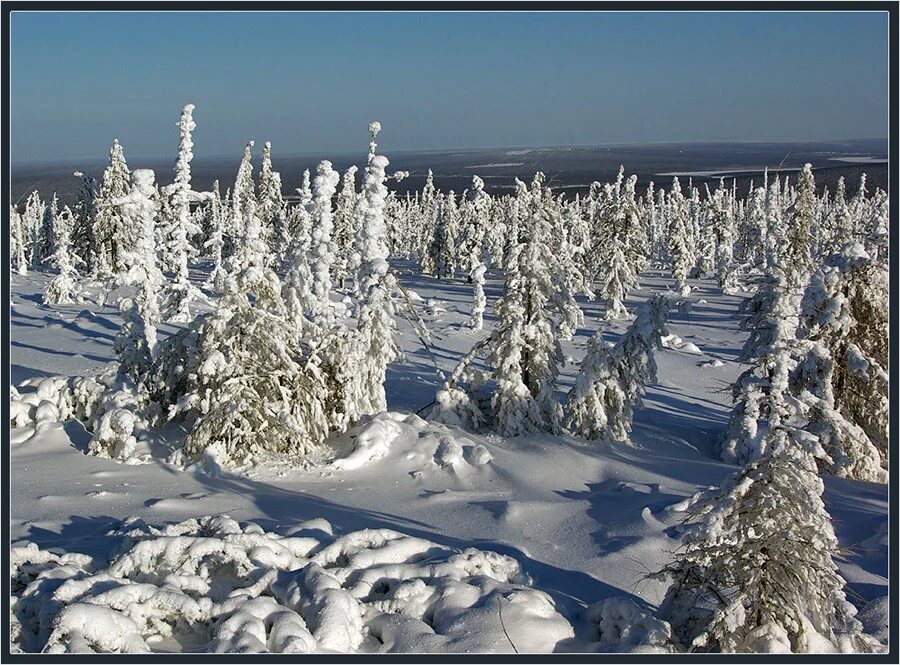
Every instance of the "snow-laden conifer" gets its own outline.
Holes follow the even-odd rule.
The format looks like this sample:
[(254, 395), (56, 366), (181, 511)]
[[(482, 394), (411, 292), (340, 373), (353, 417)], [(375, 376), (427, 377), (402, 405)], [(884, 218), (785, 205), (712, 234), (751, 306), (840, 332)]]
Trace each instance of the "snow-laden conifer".
[(165, 318), (174, 322), (186, 322), (192, 320), (191, 305), (196, 301), (203, 298), (201, 291), (190, 281), (189, 268), (189, 260), (193, 254), (190, 238), (199, 234), (200, 230), (193, 222), (190, 212), (191, 201), (199, 201), (206, 197), (191, 190), (191, 172), (190, 163), (193, 157), (193, 144), (192, 133), (196, 126), (192, 116), (194, 104), (188, 104), (183, 108), (179, 124), (180, 137), (179, 152), (175, 167), (174, 182), (166, 188), (171, 216), (166, 234), (167, 244), (164, 253), (171, 261), (170, 265), (175, 274), (174, 279), (168, 282), (165, 298)]
[(159, 194), (156, 187), (154, 171), (147, 169), (137, 169), (132, 174), (132, 189), (127, 195), (114, 201), (120, 206), (125, 223), (136, 232), (136, 242), (126, 249), (125, 259), (130, 267), (128, 272), (120, 277), (120, 283), (136, 285), (137, 293), (131, 302), (125, 301), (122, 308), (126, 315), (126, 321), (115, 343), (116, 351), (119, 358), (122, 372), (137, 382), (142, 381), (157, 353), (157, 326), (161, 319), (159, 299), (164, 279), (157, 262), (155, 225), (157, 220)]
[(117, 275), (127, 271), (129, 267), (125, 261), (128, 246), (134, 242), (134, 229), (126, 227), (120, 206), (112, 202), (127, 195), (131, 187), (131, 173), (126, 163), (123, 149), (118, 140), (114, 140), (109, 152), (109, 164), (104, 171), (95, 205), (96, 211), (93, 225), (92, 234), (99, 270), (108, 269), (112, 274)]
[(607, 345), (602, 336), (602, 330), (593, 336), (588, 344), (588, 351), (580, 366), (575, 385), (568, 394), (566, 406), (566, 426), (575, 435), (588, 440), (603, 439), (621, 441), (627, 440), (631, 427), (634, 409), (639, 407), (647, 383), (656, 381), (656, 365), (654, 351), (661, 348), (661, 336), (667, 334), (666, 323), (670, 302), (665, 296), (654, 296), (640, 307), (636, 318), (614, 346)]
[(659, 610), (659, 617), (671, 623), (675, 637), (690, 651), (807, 653), (871, 651), (878, 648), (877, 641), (862, 634), (862, 628), (844, 592), (844, 582), (834, 561), (839, 545), (822, 499), (823, 484), (817, 472), (816, 459), (824, 454), (813, 436), (783, 424), (774, 425), (766, 432), (766, 453), (729, 478), (721, 489), (708, 492), (695, 499), (688, 515), (688, 528), (674, 560), (661, 571), (672, 582)]

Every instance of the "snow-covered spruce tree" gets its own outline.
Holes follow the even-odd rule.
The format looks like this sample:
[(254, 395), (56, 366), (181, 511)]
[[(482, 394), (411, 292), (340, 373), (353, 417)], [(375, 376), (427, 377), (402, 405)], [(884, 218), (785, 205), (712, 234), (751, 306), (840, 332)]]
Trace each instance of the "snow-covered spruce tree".
[(483, 328), (483, 315), (487, 303), (484, 291), (485, 276), (489, 260), (485, 243), (485, 236), (487, 227), (490, 222), (489, 216), (490, 210), (490, 197), (484, 190), (484, 181), (477, 176), (473, 176), (473, 191), (472, 200), (466, 208), (468, 213), (465, 226), (466, 232), (464, 250), (466, 254), (466, 261), (469, 271), (469, 277), (473, 284), (473, 305), (468, 325), (477, 331)]
[(637, 277), (632, 265), (628, 263), (626, 241), (622, 231), (613, 230), (613, 235), (606, 239), (607, 248), (605, 252), (605, 262), (598, 277), (600, 284), (596, 291), (598, 297), (605, 301), (606, 307), (604, 316), (607, 320), (624, 317), (627, 313), (624, 303), (625, 298), (629, 290), (637, 285)]
[(624, 242), (626, 260), (636, 276), (647, 269), (648, 262), (648, 242), (647, 231), (644, 225), (641, 209), (636, 197), (637, 176), (633, 175), (626, 179), (618, 197), (619, 201), (617, 215)]
[(134, 230), (125, 226), (121, 207), (112, 203), (128, 194), (131, 188), (131, 173), (126, 163), (123, 148), (115, 138), (109, 152), (109, 163), (103, 174), (98, 195), (95, 204), (96, 213), (93, 224), (92, 232), (99, 272), (108, 268), (111, 273), (117, 275), (127, 271), (129, 267), (124, 260), (127, 247), (134, 242)]
[(202, 228), (204, 240), (203, 247), (212, 262), (211, 271), (204, 285), (205, 288), (211, 288), (221, 293), (224, 289), (227, 274), (224, 266), (225, 258), (224, 253), (226, 245), (224, 211), (220, 191), (219, 181), (215, 180), (212, 185), (211, 194), (204, 207), (203, 228)]
[(848, 243), (841, 252), (831, 255), (814, 275), (803, 297), (798, 335), (806, 344), (805, 353), (792, 380), (796, 391), (809, 408), (808, 430), (819, 436), (830, 460), (824, 469), (838, 475), (885, 483), (886, 475), (881, 466), (889, 451), (888, 442), (889, 405), (888, 392), (889, 340), (888, 301), (888, 272), (886, 267), (873, 262), (859, 243)]
[(387, 366), (399, 353), (394, 337), (395, 328), (393, 294), (397, 289), (396, 280), (389, 270), (384, 207), (388, 192), (385, 182), (385, 169), (390, 163), (385, 156), (376, 154), (376, 138), (381, 129), (380, 123), (372, 122), (369, 126), (371, 138), (361, 197), (358, 204), (357, 245), (360, 256), (360, 265), (357, 280), (361, 299), (356, 331), (358, 355), (356, 371), (358, 376), (357, 403), (353, 411), (359, 414), (371, 414), (384, 411), (386, 407), (384, 384)]
[(758, 265), (767, 268), (766, 262), (767, 226), (765, 204), (767, 186), (761, 187), (751, 187), (748, 197), (742, 224), (742, 243), (743, 259), (752, 266)]
[(42, 262), (54, 255), (56, 248), (56, 244), (55, 231), (58, 227), (57, 218), (59, 214), (59, 207), (57, 195), (54, 193), (50, 202), (45, 205), (44, 212), (37, 240), (38, 242), (38, 254)]
[[(254, 145), (254, 141), (248, 141), (232, 192), (232, 216), (234, 225), (238, 234), (234, 253), (228, 258), (227, 271), (230, 275), (239, 275), (241, 281), (254, 280), (260, 275), (259, 270), (270, 264), (269, 249), (264, 237), (262, 221), (258, 211), (258, 203), (252, 176), (251, 151)], [(250, 268), (257, 268), (256, 272)]]
[(57, 268), (58, 273), (47, 286), (43, 298), (44, 304), (66, 304), (74, 302), (78, 294), (78, 275), (75, 264), (77, 258), (70, 253), (69, 242), (69, 231), (68, 226), (61, 216), (55, 216), (55, 228), (50, 231), (56, 238), (54, 254), (46, 259)]
[(161, 319), (159, 299), (164, 279), (158, 265), (156, 246), (156, 228), (159, 195), (155, 182), (155, 173), (148, 169), (137, 169), (132, 174), (132, 189), (127, 195), (114, 201), (121, 209), (124, 223), (135, 232), (136, 239), (133, 245), (124, 248), (124, 259), (130, 267), (128, 271), (119, 277), (120, 283), (137, 285), (137, 293), (132, 301), (121, 303), (127, 319), (115, 341), (115, 349), (120, 361), (121, 373), (140, 383), (144, 380), (157, 353), (157, 326)]
[(566, 215), (567, 210), (562, 198), (556, 199), (551, 198), (546, 201), (543, 210), (548, 219), (548, 238), (549, 248), (556, 260), (550, 267), (551, 277), (554, 283), (552, 291), (554, 302), (553, 309), (557, 314), (554, 320), (557, 333), (562, 340), (569, 340), (573, 338), (577, 330), (584, 322), (584, 315), (575, 298), (575, 293), (580, 293), (590, 299), (594, 300), (594, 294), (588, 279), (582, 274), (582, 261), (579, 248), (571, 242), (570, 235), (572, 218)]
[[(505, 294), (495, 307), (499, 321), (491, 348), (491, 361), (495, 369), (497, 387), (491, 399), (496, 431), (503, 436), (516, 436), (548, 429), (541, 407), (525, 382), (524, 370), (525, 332), (526, 320), (525, 297), (520, 270), (523, 246), (519, 243), (518, 205), (525, 200), (524, 184), (519, 182), (519, 192), (510, 221), (510, 238), (505, 283)], [(448, 401), (450, 388), (445, 386), (445, 402)], [(555, 417), (555, 409), (550, 415)]]
[(841, 175), (837, 184), (833, 201), (831, 205), (832, 210), (831, 221), (831, 232), (828, 247), (831, 252), (839, 251), (847, 243), (852, 239), (855, 233), (855, 227), (849, 205), (846, 199), (846, 188), (845, 179)]
[(26, 258), (27, 239), (23, 227), (23, 221), (21, 216), (14, 206), (10, 205), (10, 256), (12, 269), (19, 275), (26, 275), (28, 264)]
[(73, 175), (81, 179), (81, 186), (79, 190), (74, 210), (74, 223), (70, 237), (72, 250), (80, 259), (82, 264), (89, 273), (93, 275), (98, 266), (93, 231), (94, 221), (96, 214), (96, 203), (97, 193), (94, 179), (90, 176), (77, 170)]
[(278, 252), (279, 248), (283, 249), (279, 236), (284, 236), (284, 231), (279, 229), (284, 225), (284, 203), (281, 188), (282, 184), (280, 175), (273, 170), (271, 158), (271, 143), (267, 141), (264, 143), (259, 178), (259, 212), (262, 218), (264, 237), (272, 252)]
[(753, 462), (768, 452), (767, 446), (771, 443), (770, 431), (785, 424), (799, 428), (803, 423), (801, 405), (790, 390), (789, 377), (796, 364), (793, 354), (796, 350), (795, 332), (797, 313), (795, 303), (783, 289), (777, 288), (772, 292), (776, 301), (772, 308), (772, 318), (769, 328), (770, 336), (756, 357), (756, 365), (741, 375), (735, 383), (732, 390), (734, 402), (729, 422), (720, 442), (720, 453), (723, 460), (733, 464), (743, 465)]
[(169, 199), (171, 215), (170, 224), (167, 230), (167, 246), (164, 253), (170, 257), (175, 276), (168, 282), (165, 297), (164, 314), (166, 319), (173, 322), (187, 322), (193, 318), (190, 310), (193, 303), (204, 298), (202, 292), (190, 281), (189, 270), (189, 261), (194, 251), (189, 239), (201, 232), (195, 225), (190, 215), (190, 203), (207, 197), (191, 190), (191, 172), (190, 163), (193, 157), (192, 150), (193, 146), (192, 133), (196, 126), (192, 116), (194, 104), (186, 104), (183, 109), (179, 125), (180, 136), (179, 153), (175, 167), (175, 175), (173, 183), (165, 189)]
[(719, 287), (725, 293), (733, 293), (737, 287), (736, 276), (734, 270), (733, 257), (735, 234), (735, 227), (730, 196), (724, 185), (724, 179), (720, 179), (720, 184), (708, 203), (709, 224), (713, 239), (714, 254), (713, 264)]
[(878, 649), (877, 641), (862, 634), (862, 626), (855, 618), (856, 609), (846, 600), (843, 581), (833, 560), (839, 546), (822, 499), (823, 483), (818, 475), (815, 458), (823, 454), (813, 436), (781, 424), (766, 432), (766, 454), (731, 476), (720, 490), (712, 490), (695, 500), (688, 516), (689, 527), (674, 560), (658, 574), (672, 579), (658, 615), (672, 625), (674, 635), (690, 651), (733, 652), (866, 652)]
[(336, 252), (334, 268), (335, 272), (334, 277), (340, 288), (344, 288), (346, 279), (351, 274), (352, 256), (355, 251), (355, 241), (356, 229), (355, 225), (357, 193), (355, 187), (356, 166), (351, 166), (345, 172), (341, 180), (341, 188), (336, 200), (333, 224), (334, 228), (333, 236)]
[(792, 288), (802, 288), (812, 271), (812, 261), (810, 245), (810, 236), (816, 217), (816, 196), (814, 179), (811, 164), (806, 164), (798, 176), (797, 197), (791, 209), (791, 219), (787, 225), (782, 268), (788, 286)]
[[(436, 396), (436, 407), (428, 414), (431, 419), (467, 427), (479, 427), (484, 424), (507, 437), (538, 431), (559, 432), (562, 412), (555, 390), (555, 383), (563, 357), (559, 342), (561, 323), (566, 317), (571, 293), (565, 292), (565, 280), (560, 278), (549, 238), (551, 227), (547, 205), (551, 201), (539, 187), (528, 189), (521, 181), (517, 181), (517, 193), (509, 219), (510, 239), (507, 256), (505, 294), (496, 307), (499, 323), (489, 336), (474, 346)], [(491, 369), (486, 373), (474, 372), (472, 365), (482, 355)], [(489, 398), (481, 394), (480, 387), (492, 378), (498, 384)]]
[(39, 265), (42, 260), (40, 242), (40, 234), (46, 208), (46, 204), (42, 201), (38, 192), (34, 190), (28, 197), (21, 217), (23, 229), (27, 244), (26, 256), (30, 265)]
[(566, 405), (566, 426), (574, 435), (587, 440), (601, 440), (627, 441), (631, 426), (634, 409), (639, 407), (647, 383), (656, 381), (656, 365), (654, 351), (661, 348), (661, 336), (667, 333), (666, 322), (671, 302), (666, 296), (658, 295), (652, 297), (640, 307), (636, 318), (614, 346), (610, 346), (602, 339), (602, 331), (595, 334), (588, 343), (587, 353), (581, 364), (575, 385), (569, 392)]
[(332, 285), (332, 271), (335, 260), (335, 247), (332, 239), (333, 225), (332, 202), (340, 177), (333, 169), (330, 161), (325, 160), (319, 163), (313, 185), (313, 220), (309, 261), (312, 281), (311, 286), (312, 293), (318, 305), (317, 314), (328, 318), (333, 311), (330, 296)]
[(672, 264), (672, 273), (679, 291), (685, 291), (687, 278), (695, 262), (688, 229), (689, 221), (688, 201), (683, 196), (678, 178), (674, 177), (672, 189), (668, 195), (667, 208), (668, 232), (668, 251)]

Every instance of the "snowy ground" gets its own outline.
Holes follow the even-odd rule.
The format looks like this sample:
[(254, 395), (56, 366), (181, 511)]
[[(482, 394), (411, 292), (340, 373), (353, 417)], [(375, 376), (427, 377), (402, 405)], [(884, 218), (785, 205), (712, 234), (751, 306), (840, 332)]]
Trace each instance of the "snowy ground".
[[(535, 436), (517, 439), (476, 436), (424, 421), (413, 414), (429, 404), (441, 382), (429, 353), (404, 321), (400, 322), (405, 358), (389, 369), (387, 391), (390, 411), (352, 433), (394, 437), (378, 459), (315, 470), (299, 470), (273, 464), (241, 474), (189, 472), (165, 463), (159, 453), (149, 464), (128, 465), (84, 454), (90, 437), (77, 422), (39, 424), (37, 429), (11, 429), (11, 540), (34, 542), (40, 549), (91, 555), (93, 563), (69, 563), (79, 570), (94, 570), (124, 546), (122, 520), (132, 515), (157, 528), (208, 515), (226, 515), (243, 524), (252, 520), (260, 526), (237, 530), (275, 541), (289, 534), (306, 542), (293, 543), (280, 566), (254, 560), (241, 574), (253, 577), (319, 561), (361, 605), (365, 625), (333, 631), (325, 608), (298, 610), (313, 638), (292, 631), (294, 648), (352, 650), (592, 651), (625, 647), (598, 641), (597, 628), (584, 608), (604, 599), (620, 595), (652, 610), (666, 589), (644, 575), (661, 567), (678, 545), (680, 514), (670, 507), (703, 486), (717, 485), (736, 468), (714, 459), (714, 442), (727, 421), (731, 383), (743, 369), (735, 360), (745, 336), (738, 328), (738, 296), (724, 296), (711, 281), (692, 281), (690, 312), (671, 312), (669, 349), (658, 354), (659, 382), (649, 387), (645, 406), (636, 413), (631, 445), (587, 444), (565, 437)], [(48, 275), (11, 276), (11, 385), (49, 375), (84, 375), (112, 360), (112, 343), (120, 322), (116, 309), (93, 304), (47, 307), (39, 303)], [(828, 478), (825, 499), (845, 553), (839, 564), (858, 608), (887, 595), (888, 486)], [(471, 301), (471, 287), (461, 280), (439, 282), (398, 265), (403, 284), (422, 298), (414, 303), (434, 335), (432, 355), (446, 373), (484, 332), (472, 333), (464, 327)], [(385, 611), (415, 615), (414, 602), (395, 589), (363, 593), (354, 587), (359, 579), (381, 575), (386, 564), (434, 565), (468, 589), (435, 618), (433, 601), (424, 625), (405, 626), (385, 620)], [(586, 326), (563, 350), (575, 360), (564, 369), (560, 389), (567, 390), (602, 307), (585, 301)], [(159, 650), (216, 648), (253, 650), (222, 627), (229, 615), (219, 608), (219, 632), (207, 646), (160, 638), (150, 647)], [(169, 531), (234, 539), (235, 525), (213, 528), (195, 522)], [(628, 306), (673, 283), (660, 273), (648, 273)], [(465, 564), (453, 556), (469, 548), (506, 555), (493, 563)], [(262, 648), (284, 648), (273, 635), (271, 616), (261, 634)], [(503, 285), (494, 274), (486, 289), (490, 305), (500, 294)], [(399, 534), (345, 536), (364, 529), (389, 529)], [(272, 609), (261, 596), (255, 616), (269, 617)], [(877, 624), (886, 607), (872, 602), (868, 609)], [(611, 341), (628, 323), (616, 321), (607, 331)], [(377, 604), (403, 597), (402, 611)], [(366, 557), (344, 551), (351, 540)], [(393, 571), (387, 577), (402, 579), (418, 575)], [(327, 553), (345, 547), (339, 561)], [(151, 441), (149, 451), (158, 454), (162, 447)], [(340, 445), (353, 448), (349, 433)], [(402, 535), (406, 544), (389, 547)]]

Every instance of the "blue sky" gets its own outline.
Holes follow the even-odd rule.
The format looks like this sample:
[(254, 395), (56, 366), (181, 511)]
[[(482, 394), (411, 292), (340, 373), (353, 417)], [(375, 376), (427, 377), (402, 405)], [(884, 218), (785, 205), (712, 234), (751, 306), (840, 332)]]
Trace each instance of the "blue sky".
[(176, 122), (183, 103), (196, 104), (195, 155), (239, 155), (247, 139), (271, 140), (278, 153), (364, 151), (367, 121), (378, 119), (385, 128), (379, 142), (385, 150), (716, 140), (819, 140), (886, 137), (888, 133), (888, 21), (886, 13), (508, 13), (13, 13), (11, 21), (11, 89), (13, 161), (102, 159), (115, 136), (125, 145), (127, 156), (146, 159), (172, 156), (177, 142)]

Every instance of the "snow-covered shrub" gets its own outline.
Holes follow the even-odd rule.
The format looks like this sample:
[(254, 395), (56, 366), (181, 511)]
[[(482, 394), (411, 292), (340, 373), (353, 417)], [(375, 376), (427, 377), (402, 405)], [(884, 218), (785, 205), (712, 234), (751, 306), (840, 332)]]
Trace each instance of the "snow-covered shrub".
[(669, 624), (654, 617), (650, 611), (640, 608), (635, 602), (623, 597), (611, 597), (593, 604), (586, 609), (585, 616), (589, 622), (596, 625), (597, 634), (591, 640), (598, 642), (603, 651), (639, 653), (673, 653), (675, 649)]
[(242, 463), (268, 453), (283, 454), (298, 459), (308, 456), (320, 445), (329, 430), (324, 410), (325, 384), (315, 366), (301, 353), (296, 333), (279, 314), (259, 300), (252, 302), (246, 293), (239, 292), (236, 279), (232, 279), (215, 312), (197, 317), (188, 329), (167, 339), (153, 368), (150, 391), (170, 417), (185, 422), (189, 431), (183, 452), (191, 462), (199, 459), (207, 447), (222, 444), (227, 462)]
[(120, 550), (108, 565), (77, 554), (56, 555), (24, 542), (11, 550), (13, 646), (27, 652), (68, 653), (135, 653), (173, 649), (189, 643), (192, 651), (257, 653), (440, 652), (551, 652), (561, 640), (573, 638), (572, 625), (559, 613), (550, 597), (531, 588), (516, 559), (471, 548), (462, 552), (387, 529), (368, 529), (334, 537), (329, 523), (318, 519), (271, 533), (254, 524), (239, 524), (226, 516), (196, 518), (163, 527), (151, 527), (132, 517), (110, 534), (122, 537)]

